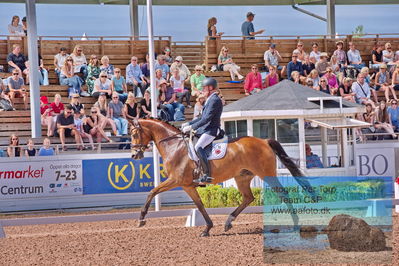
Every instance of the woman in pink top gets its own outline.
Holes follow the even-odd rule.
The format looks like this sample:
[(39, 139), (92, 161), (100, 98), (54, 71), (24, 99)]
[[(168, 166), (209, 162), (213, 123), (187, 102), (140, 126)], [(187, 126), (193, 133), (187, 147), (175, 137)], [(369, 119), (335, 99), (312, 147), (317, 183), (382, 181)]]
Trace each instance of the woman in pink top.
[(269, 73), (266, 77), (265, 82), (265, 86), (266, 88), (274, 85), (278, 83), (279, 82), (279, 78), (277, 73), (276, 70), (275, 66), (270, 66), (269, 69), (270, 72)]
[(331, 89), (332, 88), (338, 88), (338, 83), (336, 75), (334, 74), (332, 69), (331, 67), (327, 67), (326, 69), (326, 73), (323, 77), (327, 79), (327, 82)]
[(251, 72), (247, 74), (244, 86), (245, 94), (248, 95), (251, 93), (258, 92), (264, 88), (261, 75), (258, 71), (258, 68), (256, 64), (253, 64), (251, 68)]

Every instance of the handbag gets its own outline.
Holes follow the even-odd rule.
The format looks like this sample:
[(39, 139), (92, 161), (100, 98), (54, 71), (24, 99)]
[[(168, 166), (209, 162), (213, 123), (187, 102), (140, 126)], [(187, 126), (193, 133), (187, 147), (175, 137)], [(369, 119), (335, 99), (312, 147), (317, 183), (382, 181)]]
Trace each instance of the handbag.
[(3, 98), (1, 99), (0, 100), (0, 109), (2, 109), (6, 111), (12, 111), (13, 109), (13, 107), (9, 101)]

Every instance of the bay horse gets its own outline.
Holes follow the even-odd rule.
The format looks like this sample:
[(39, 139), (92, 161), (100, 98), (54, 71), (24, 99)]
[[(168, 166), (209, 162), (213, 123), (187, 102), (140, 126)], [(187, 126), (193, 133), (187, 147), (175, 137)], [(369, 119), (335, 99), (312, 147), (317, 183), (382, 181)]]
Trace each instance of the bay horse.
[[(205, 229), (200, 236), (209, 236), (209, 231), (214, 226), (207, 212), (196, 189), (199, 184), (193, 182), (193, 171), (197, 166), (188, 156), (188, 144), (180, 130), (166, 122), (151, 118), (133, 120), (130, 127), (132, 154), (132, 159), (142, 159), (149, 144), (152, 140), (160, 152), (168, 178), (158, 186), (151, 190), (141, 211), (138, 227), (145, 226), (145, 218), (152, 200), (159, 193), (180, 187), (189, 195), (204, 218), (207, 224)], [(211, 184), (217, 184), (232, 178), (236, 181), (237, 187), (243, 198), (242, 203), (229, 215), (224, 228), (226, 232), (232, 228), (232, 223), (237, 217), (254, 199), (250, 186), (250, 183), (254, 176), (265, 177), (275, 177), (277, 174), (276, 155), (287, 168), (293, 176), (302, 187), (308, 185), (306, 180), (297, 179), (303, 175), (300, 170), (288, 156), (278, 141), (271, 139), (262, 139), (254, 137), (241, 137), (230, 141), (224, 158), (210, 161), (211, 175), (214, 179)], [(271, 186), (283, 187), (277, 178), (266, 178), (267, 183)], [(298, 219), (295, 213), (292, 217), (297, 226)], [(287, 197), (288, 193), (280, 192)]]

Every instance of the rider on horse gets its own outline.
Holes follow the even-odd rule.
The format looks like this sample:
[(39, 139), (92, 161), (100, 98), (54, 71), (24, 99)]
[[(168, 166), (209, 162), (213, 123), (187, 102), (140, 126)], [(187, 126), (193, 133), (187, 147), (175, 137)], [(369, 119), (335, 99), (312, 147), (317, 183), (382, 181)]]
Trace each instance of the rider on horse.
[(203, 93), (207, 98), (202, 113), (201, 117), (182, 125), (182, 129), (183, 133), (187, 133), (194, 129), (200, 137), (198, 141), (195, 145), (195, 150), (199, 158), (200, 164), (203, 170), (204, 174), (200, 179), (194, 181), (197, 182), (204, 182), (208, 183), (212, 182), (211, 171), (205, 150), (205, 147), (212, 143), (213, 141), (220, 132), (220, 127), (221, 123), (220, 120), (223, 109), (223, 105), (221, 100), (217, 93), (217, 81), (212, 78), (207, 78), (202, 81)]

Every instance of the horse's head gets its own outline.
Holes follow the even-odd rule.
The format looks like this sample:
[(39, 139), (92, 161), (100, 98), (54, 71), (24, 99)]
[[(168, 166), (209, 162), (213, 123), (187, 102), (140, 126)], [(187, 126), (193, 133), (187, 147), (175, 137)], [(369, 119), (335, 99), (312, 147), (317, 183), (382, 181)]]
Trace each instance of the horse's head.
[(131, 137), (131, 149), (132, 157), (134, 160), (138, 160), (143, 158), (144, 156), (144, 152), (148, 147), (151, 140), (151, 136), (146, 133), (139, 123), (137, 119), (135, 119), (131, 122), (129, 121), (131, 125), (130, 131)]

